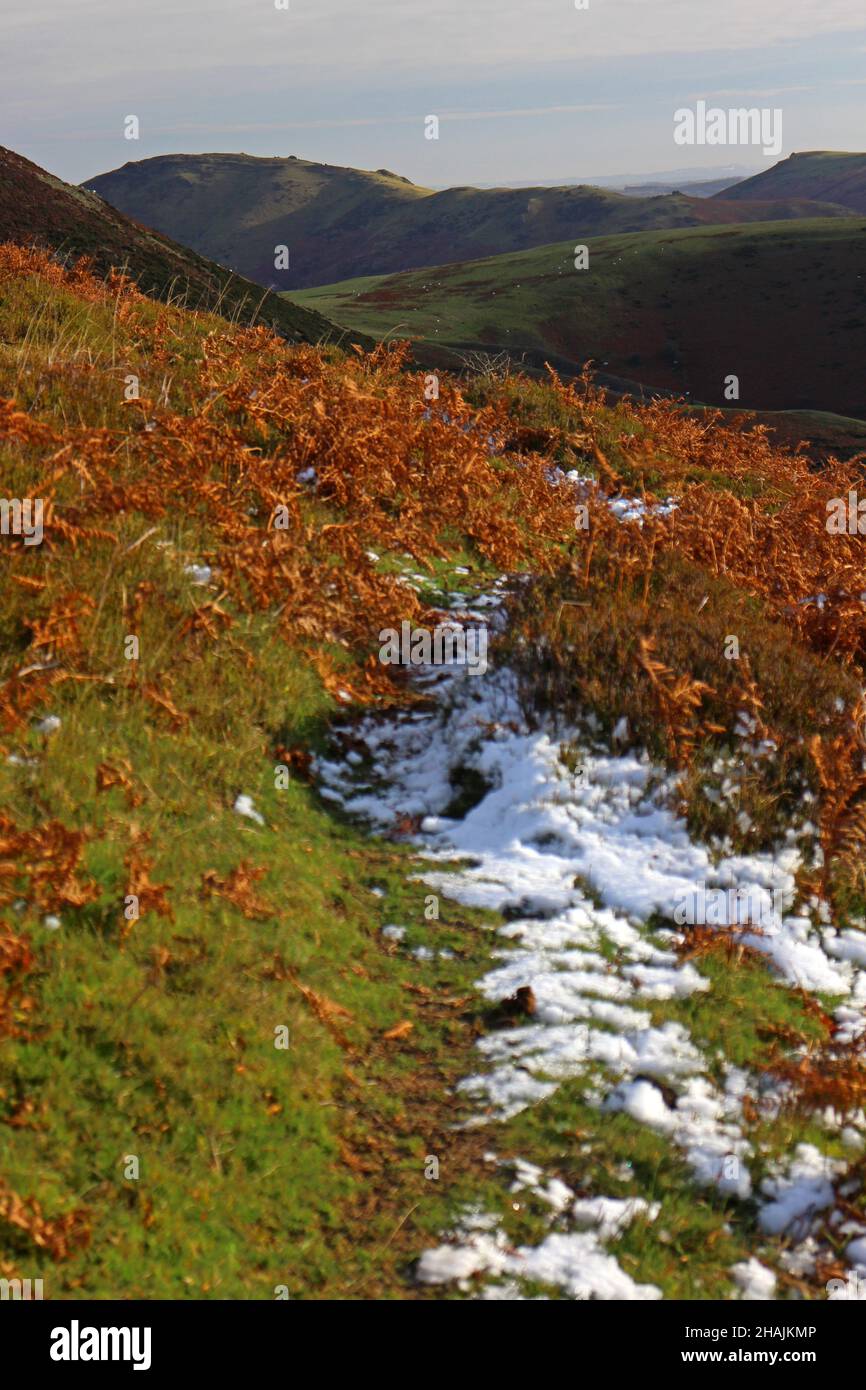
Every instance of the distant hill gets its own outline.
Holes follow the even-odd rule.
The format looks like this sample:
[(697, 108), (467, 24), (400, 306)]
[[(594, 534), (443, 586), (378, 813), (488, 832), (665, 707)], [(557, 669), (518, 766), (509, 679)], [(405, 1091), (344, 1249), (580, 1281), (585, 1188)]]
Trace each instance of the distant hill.
[(721, 193), (737, 184), (741, 179), (728, 177), (702, 181), (656, 182), (625, 185), (619, 191), (631, 197), (646, 197), (662, 195), (674, 192), (685, 193), (691, 197), (709, 198)]
[[(843, 215), (843, 209), (787, 198), (748, 204), (679, 194), (642, 198), (588, 186), (483, 189), (462, 187), (433, 192), (386, 170), (371, 172), (289, 158), (260, 158), (237, 154), (160, 155), (85, 181), (111, 205), (261, 284), (286, 291), (356, 276), (385, 273), (458, 259), (472, 259), (521, 250), (569, 238), (580, 241), (594, 235), (720, 223)], [(289, 268), (275, 268), (277, 247), (288, 247)]]
[(315, 342), (337, 335), (335, 328), (318, 314), (262, 291), (261, 287), (150, 230), (118, 212), (95, 195), (61, 181), (13, 151), (0, 147), (0, 241), (47, 247), (65, 259), (88, 255), (103, 274), (113, 267), (126, 270), (144, 292), (162, 299), (183, 300), (191, 307), (212, 309), (245, 323), (254, 320), (271, 325), (291, 340)]
[(546, 358), (567, 369), (592, 358), (612, 384), (638, 383), (723, 407), (725, 378), (739, 376), (741, 406), (749, 409), (822, 411), (866, 419), (866, 221), (853, 217), (842, 220), (809, 220), (735, 227), (713, 227), (604, 237), (589, 242), (589, 270), (575, 270), (572, 241), (514, 254), (384, 277), (370, 277), (299, 293), (300, 303), (374, 336), (388, 332), (455, 350), (507, 348), (513, 359), (538, 367)]
[(866, 213), (866, 154), (822, 151), (794, 153), (765, 172), (740, 182), (716, 196), (727, 201), (766, 199), (806, 199), (832, 202), (860, 213)]

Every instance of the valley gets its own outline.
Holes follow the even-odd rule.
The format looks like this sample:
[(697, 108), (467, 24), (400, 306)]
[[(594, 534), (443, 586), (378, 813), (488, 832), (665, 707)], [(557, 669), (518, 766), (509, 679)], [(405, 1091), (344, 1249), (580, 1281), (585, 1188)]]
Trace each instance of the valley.
[(374, 337), (407, 337), (415, 342), (461, 350), (506, 351), (516, 367), (524, 358), (537, 367), (551, 353), (559, 366), (577, 370), (590, 359), (601, 374), (716, 406), (729, 406), (724, 383), (731, 372), (738, 377), (741, 407), (751, 410), (830, 411), (845, 416), (866, 419), (866, 391), (860, 365), (866, 355), (866, 223), (851, 216), (841, 220), (815, 220), (637, 233), (588, 240), (588, 270), (576, 270), (574, 243), (560, 243), (532, 251), (310, 289), (296, 294), (297, 302)]

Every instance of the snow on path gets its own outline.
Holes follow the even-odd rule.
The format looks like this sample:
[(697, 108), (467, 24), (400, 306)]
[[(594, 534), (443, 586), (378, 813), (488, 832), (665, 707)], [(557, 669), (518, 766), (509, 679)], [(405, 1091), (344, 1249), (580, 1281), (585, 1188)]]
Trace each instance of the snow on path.
[[(680, 1023), (653, 1024), (645, 1004), (707, 989), (708, 981), (671, 951), (675, 911), (702, 889), (737, 887), (739, 903), (723, 921), (762, 921), (761, 932), (743, 939), (770, 956), (779, 974), (793, 986), (846, 998), (840, 1016), (853, 1032), (866, 1014), (866, 952), (862, 939), (799, 915), (779, 915), (773, 908), (792, 899), (798, 850), (712, 858), (670, 809), (673, 780), (641, 754), (584, 747), (577, 735), (556, 737), (526, 728), (510, 671), (489, 671), (483, 679), (448, 667), (424, 670), (415, 683), (435, 697), (434, 707), (368, 717), (345, 728), (354, 752), (317, 763), (322, 794), (381, 832), (405, 816), (420, 818), (419, 846), (432, 867), (419, 878), (431, 888), (466, 905), (506, 913), (497, 964), (477, 985), (486, 999), (497, 1002), (530, 984), (538, 1007), (523, 1026), (492, 1031), (478, 1043), (482, 1066), (461, 1087), (477, 1104), (472, 1125), (510, 1117), (554, 1093), (562, 1079), (586, 1075), (591, 1097), (608, 1109), (620, 1109), (667, 1137), (684, 1154), (697, 1180), (742, 1199), (753, 1193), (740, 1104), (751, 1078), (726, 1066), (722, 1090), (710, 1080), (705, 1059)], [(519, 1274), (560, 1286), (570, 1297), (659, 1297), (659, 1290), (634, 1284), (602, 1249), (603, 1231), (554, 1232), (534, 1251), (511, 1252), (484, 1212), (468, 1213), (447, 1245), (422, 1257), (418, 1276), (429, 1283), (484, 1272), (500, 1278)], [(808, 1203), (820, 1179), (808, 1162), (772, 1189), (764, 1213)], [(479, 774), (489, 790), (460, 820), (445, 815), (466, 770)], [(733, 1273), (747, 1297), (766, 1297), (773, 1277), (753, 1261)], [(464, 600), (497, 621), (504, 579), (491, 594)], [(580, 748), (579, 769), (570, 774), (560, 757), (563, 743)], [(670, 1106), (661, 1086), (677, 1095)]]
[(490, 1299), (521, 1299), (519, 1280), (557, 1287), (574, 1300), (600, 1299), (629, 1301), (661, 1299), (661, 1291), (653, 1285), (638, 1284), (622, 1270), (615, 1258), (605, 1250), (602, 1242), (615, 1242), (638, 1216), (654, 1222), (660, 1210), (659, 1203), (650, 1204), (640, 1199), (578, 1199), (566, 1185), (556, 1179), (544, 1189), (542, 1173), (535, 1165), (514, 1161), (515, 1179), (510, 1191), (517, 1194), (528, 1189), (550, 1203), (556, 1212), (567, 1212), (574, 1230), (549, 1232), (537, 1247), (511, 1247), (498, 1225), (498, 1218), (473, 1208), (461, 1215), (451, 1242), (421, 1255), (416, 1276), (421, 1284), (436, 1285), (456, 1281), (461, 1289), (469, 1291), (469, 1280), (482, 1274), (507, 1282), (486, 1284), (480, 1296)]

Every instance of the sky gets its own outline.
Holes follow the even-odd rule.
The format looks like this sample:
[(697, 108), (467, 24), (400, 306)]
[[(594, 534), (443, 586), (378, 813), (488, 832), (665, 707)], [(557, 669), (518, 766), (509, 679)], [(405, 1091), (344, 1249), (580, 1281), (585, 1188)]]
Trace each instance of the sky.
[[(866, 8), (861, 0), (67, 0), (48, 6), (41, 0), (2, 0), (0, 7), (0, 141), (71, 183), (136, 160), (171, 152), (238, 151), (259, 155), (295, 155), (326, 163), (393, 170), (427, 186), (555, 181), (610, 176), (641, 177), (669, 170), (758, 170), (776, 161), (755, 145), (681, 146), (674, 142), (675, 112), (704, 100), (711, 106), (772, 108), (782, 111), (782, 155), (809, 149), (866, 150)], [(439, 139), (425, 138), (425, 117), (439, 117)], [(138, 140), (124, 137), (130, 115), (138, 117)]]

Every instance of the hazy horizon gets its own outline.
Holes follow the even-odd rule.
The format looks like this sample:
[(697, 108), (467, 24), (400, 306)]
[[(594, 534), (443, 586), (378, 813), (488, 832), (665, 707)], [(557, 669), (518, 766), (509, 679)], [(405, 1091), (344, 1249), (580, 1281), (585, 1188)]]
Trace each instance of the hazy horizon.
[[(635, 181), (677, 170), (695, 177), (758, 170), (796, 150), (862, 148), (866, 18), (856, 0), (830, 0), (819, 8), (804, 0), (729, 0), (723, 10), (711, 0), (590, 0), (583, 11), (571, 0), (537, 0), (530, 14), (518, 0), (441, 0), (434, 10), (420, 0), (291, 0), (287, 11), (270, 0), (154, 0), (145, 14), (129, 0), (82, 0), (50, 19), (21, 0), (7, 0), (0, 23), (6, 60), (1, 141), (72, 183), (155, 154), (219, 152), (297, 156), (314, 161), (372, 169), (385, 167), (425, 185), (535, 183), (620, 178)], [(715, 105), (780, 108), (785, 118), (781, 152), (771, 160), (755, 147), (723, 146), (716, 151), (673, 143), (673, 113), (702, 99)], [(124, 120), (134, 114), (141, 125), (138, 141), (124, 138)], [(439, 139), (425, 139), (424, 120), (433, 113), (440, 119)]]

